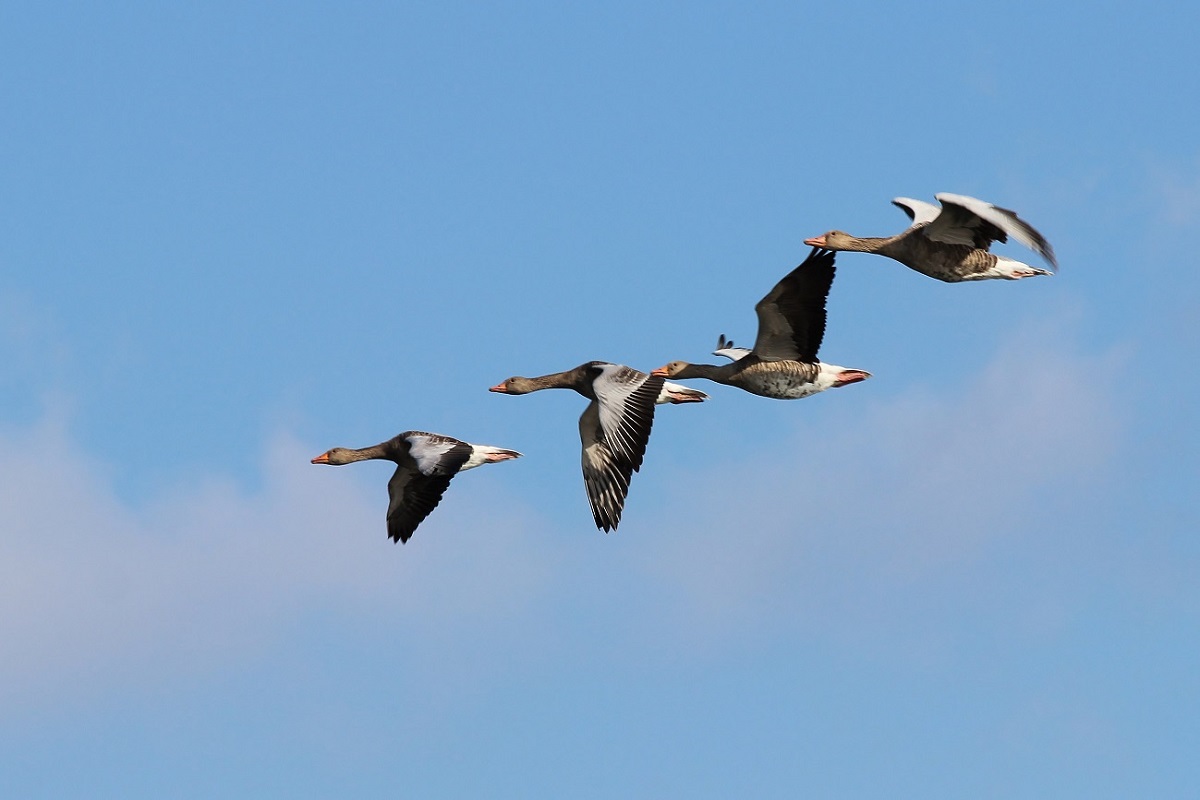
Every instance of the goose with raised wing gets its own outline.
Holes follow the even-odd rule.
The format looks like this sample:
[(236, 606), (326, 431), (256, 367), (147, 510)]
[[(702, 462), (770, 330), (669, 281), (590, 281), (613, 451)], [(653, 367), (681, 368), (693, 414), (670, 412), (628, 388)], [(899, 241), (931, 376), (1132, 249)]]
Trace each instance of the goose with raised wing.
[(420, 431), (405, 431), (389, 440), (367, 448), (355, 449), (336, 447), (312, 459), (313, 464), (342, 465), (359, 461), (375, 459), (392, 461), (398, 465), (388, 484), (390, 501), (386, 518), (388, 534), (392, 540), (405, 544), (419, 525), (440, 502), (452, 478), (460, 472), (485, 464), (514, 459), (522, 455), (517, 451), (493, 446), (473, 444), (448, 436)]
[(806, 259), (779, 282), (755, 307), (758, 320), (758, 334), (752, 350), (734, 347), (733, 342), (721, 335), (715, 353), (731, 359), (733, 363), (722, 365), (694, 364), (683, 361), (673, 361), (653, 371), (651, 375), (678, 379), (703, 378), (740, 388), (757, 395), (778, 399), (798, 399), (832, 388), (848, 385), (869, 378), (871, 373), (820, 362), (817, 355), (826, 327), (826, 301), (835, 273), (835, 253), (814, 248)]
[[(941, 193), (935, 196), (942, 208), (923, 201), (901, 197), (893, 199), (892, 203), (903, 210), (912, 220), (911, 226), (899, 234), (889, 237), (858, 238), (837, 229), (806, 240), (805, 244), (830, 250), (874, 253), (891, 258), (925, 275), (946, 282), (998, 279), (1014, 280), (1041, 275), (1051, 275), (1057, 264), (1052, 248), (1044, 236), (1010, 210), (964, 195)], [(990, 252), (992, 242), (1006, 242), (1009, 236), (1043, 257), (1052, 269), (1047, 270)]]
[(582, 471), (589, 502), (597, 527), (607, 532), (618, 529), (632, 474), (640, 469), (652, 427), (655, 405), (660, 403), (702, 402), (708, 395), (677, 384), (668, 384), (661, 377), (653, 376), (626, 366), (593, 360), (568, 371), (531, 378), (513, 377), (489, 389), (493, 392), (518, 395), (551, 388), (573, 389), (591, 401), (579, 419), (579, 430), (582, 447)]

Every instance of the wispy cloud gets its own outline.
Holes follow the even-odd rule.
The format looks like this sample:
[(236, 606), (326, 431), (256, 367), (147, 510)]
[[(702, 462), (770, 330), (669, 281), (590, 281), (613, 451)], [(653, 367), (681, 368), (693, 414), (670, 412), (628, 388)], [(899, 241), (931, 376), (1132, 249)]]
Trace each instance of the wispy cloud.
[(165, 680), (181, 671), (208, 670), (251, 658), (274, 643), (291, 622), (315, 607), (371, 609), (397, 626), (422, 630), (454, 628), (455, 620), (499, 619), (522, 608), (544, 579), (545, 565), (530, 557), (528, 539), (537, 533), (524, 508), (487, 488), (475, 472), (459, 478), (440, 507), (406, 548), (391, 545), (383, 531), (388, 465), (359, 466), (359, 475), (307, 464), (315, 451), (286, 436), (277, 437), (264, 454), (262, 490), (250, 496), (221, 476), (178, 488), (145, 507), (134, 508), (118, 500), (107, 480), (115, 467), (79, 452), (60, 420), (49, 418), (30, 431), (0, 431), (0, 446), (8, 456), (0, 466), (0, 504), (5, 510), (5, 534), (0, 539), (0, 638), (6, 643), (0, 662), (0, 693), (7, 705), (46, 692), (69, 695), (117, 680)]
[(234, 666), (278, 644), (296, 622), (323, 608), (380, 626), (379, 635), (411, 645), (410, 670), (430, 669), (428, 691), (437, 692), (437, 669), (457, 669), (450, 682), (480, 680), (498, 659), (627, 659), (632, 652), (645, 663), (716, 651), (764, 637), (796, 636), (917, 663), (933, 660), (982, 620), (1008, 639), (1054, 635), (1072, 616), (1092, 553), (1081, 545), (1091, 504), (1101, 508), (1112, 459), (1123, 443), (1121, 415), (1095, 374), (1113, 366), (1106, 360), (1030, 346), (1007, 349), (971, 382), (946, 396), (911, 390), (858, 416), (839, 414), (819, 433), (801, 421), (775, 443), (757, 443), (711, 464), (639, 482), (644, 494), (658, 482), (657, 500), (613, 536), (563, 534), (521, 497), (509, 496), (484, 474), (463, 475), (408, 547), (393, 547), (383, 535), (387, 464), (328, 469), (306, 463), (316, 450), (281, 434), (265, 449), (262, 487), (251, 495), (218, 474), (136, 507), (119, 500), (109, 484), (115, 465), (86, 456), (52, 415), (31, 431), (0, 431), (0, 447), (17, 457), (0, 462), (0, 505), (9, 510), (8, 531), (0, 540), (0, 683), (6, 704), (45, 696), (84, 681), (91, 686)]
[(1191, 163), (1182, 165), (1178, 164), (1166, 165), (1159, 163), (1153, 164), (1150, 169), (1150, 191), (1159, 208), (1161, 216), (1171, 225), (1181, 227), (1194, 227), (1200, 220), (1200, 158), (1193, 158)]
[(654, 580), (675, 587), (680, 625), (700, 638), (781, 629), (879, 644), (881, 650), (904, 647), (934, 629), (948, 635), (964, 606), (995, 616), (1003, 603), (1019, 600), (1010, 609), (1030, 631), (1054, 624), (1063, 596), (1040, 584), (1025, 591), (1011, 583), (1017, 573), (1046, 577), (1038, 558), (1069, 559), (1070, 544), (1037, 538), (1079, 528), (1089, 503), (1103, 502), (1110, 461), (1121, 443), (1120, 413), (1095, 377), (1113, 367), (1112, 359), (1081, 358), (1031, 347), (1006, 350), (971, 384), (948, 396), (933, 396), (916, 389), (876, 407), (863, 419), (840, 418), (835, 426), (817, 432), (801, 423), (768, 453), (749, 452), (713, 471), (694, 473), (672, 502), (655, 555), (646, 565)]

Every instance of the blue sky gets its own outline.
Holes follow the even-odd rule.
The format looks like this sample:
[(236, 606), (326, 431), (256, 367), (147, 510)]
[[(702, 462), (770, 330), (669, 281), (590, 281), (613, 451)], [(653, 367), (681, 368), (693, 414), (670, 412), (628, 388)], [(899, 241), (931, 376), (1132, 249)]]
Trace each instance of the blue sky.
[[(406, 796), (427, 797), (1195, 797), (1200, 781), (1200, 601), (1198, 377), (1200, 115), (1195, 106), (1197, 9), (1126, 4), (889, 5), (859, 4), (258, 4), (48, 4), (0, 11), (0, 448), (0, 763), (0, 794), (17, 797)], [(500, 380), (605, 359), (648, 369), (678, 358), (703, 361), (719, 333), (753, 341), (753, 303), (808, 252), (802, 240), (832, 228), (883, 236), (907, 224), (889, 199), (963, 192), (1017, 210), (1053, 242), (1062, 270), (1050, 279), (945, 286), (876, 256), (841, 255), (822, 357), (874, 373), (872, 380), (805, 400), (776, 403), (710, 384), (708, 404), (662, 408), (618, 534), (594, 530), (579, 474), (578, 397), (565, 391), (512, 399), (485, 391)], [(413, 427), (518, 449), (526, 458), (461, 476), (406, 547), (385, 539), (387, 464), (318, 469), (307, 460), (334, 445), (366, 446)]]

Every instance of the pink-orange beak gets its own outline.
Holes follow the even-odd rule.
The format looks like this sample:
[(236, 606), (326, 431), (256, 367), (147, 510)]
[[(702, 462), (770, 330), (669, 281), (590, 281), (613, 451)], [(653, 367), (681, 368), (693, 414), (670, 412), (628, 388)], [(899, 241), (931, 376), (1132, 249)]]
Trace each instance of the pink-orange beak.
[(838, 374), (835, 380), (834, 386), (839, 387), (859, 382), (871, 377), (871, 373), (860, 370), (851, 370), (844, 370)]
[(668, 377), (668, 373), (665, 365), (651, 371), (650, 375), (653, 376), (664, 377)]
[(325, 464), (329, 463), (329, 457), (328, 453), (324, 453), (312, 459), (310, 463), (315, 464)]
[(814, 237), (804, 240), (805, 245), (824, 248), (826, 246), (825, 235)]
[(507, 389), (505, 384), (503, 382), (495, 386), (489, 388), (489, 392), (507, 393)]

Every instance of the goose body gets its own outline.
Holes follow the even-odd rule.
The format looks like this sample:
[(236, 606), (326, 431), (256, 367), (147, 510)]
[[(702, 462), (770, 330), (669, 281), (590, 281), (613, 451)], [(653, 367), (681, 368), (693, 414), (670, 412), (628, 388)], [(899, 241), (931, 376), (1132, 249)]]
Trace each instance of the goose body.
[(473, 444), (448, 436), (420, 431), (406, 431), (375, 446), (360, 449), (334, 448), (312, 459), (313, 464), (342, 465), (359, 461), (375, 459), (392, 461), (398, 465), (388, 484), (390, 502), (386, 519), (389, 538), (405, 544), (418, 526), (438, 505), (452, 478), (460, 472), (485, 464), (517, 458), (521, 455), (518, 451), (485, 445)]
[(582, 471), (589, 502), (597, 528), (607, 531), (616, 530), (620, 521), (632, 474), (640, 469), (652, 427), (655, 404), (699, 402), (707, 398), (705, 394), (622, 365), (592, 360), (571, 370), (533, 378), (513, 377), (489, 389), (494, 392), (518, 395), (550, 388), (572, 389), (591, 400), (578, 421), (582, 450)]
[(652, 375), (681, 379), (702, 378), (737, 387), (757, 395), (777, 399), (798, 399), (835, 387), (847, 385), (871, 377), (868, 372), (820, 362), (817, 357), (826, 324), (826, 301), (834, 275), (834, 253), (815, 248), (805, 260), (780, 281), (755, 307), (759, 322), (757, 338), (753, 349), (738, 348), (722, 334), (714, 353), (732, 359), (732, 363), (722, 365), (694, 364), (676, 360), (653, 371)]
[[(674, 378), (704, 378), (740, 388), (753, 394), (774, 399), (800, 399), (834, 387), (864, 380), (870, 373), (820, 362), (808, 363), (790, 360), (767, 361), (751, 354), (731, 364), (720, 365), (689, 364), (684, 368), (670, 373)], [(659, 369), (670, 371), (671, 365)]]
[[(1015, 280), (1040, 275), (1050, 275), (1057, 265), (1052, 247), (1042, 235), (1014, 212), (968, 196), (948, 193), (937, 194), (941, 207), (910, 198), (896, 197), (892, 202), (910, 217), (911, 225), (902, 233), (889, 237), (859, 238), (837, 230), (805, 240), (805, 244), (830, 250), (876, 253), (893, 259), (927, 276), (947, 282), (956, 282), (989, 279)], [(992, 241), (1006, 242), (1009, 236), (1037, 253), (1051, 265), (1050, 271), (990, 252)]]

